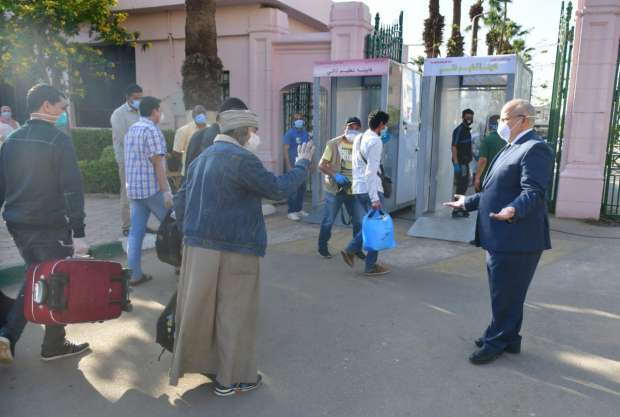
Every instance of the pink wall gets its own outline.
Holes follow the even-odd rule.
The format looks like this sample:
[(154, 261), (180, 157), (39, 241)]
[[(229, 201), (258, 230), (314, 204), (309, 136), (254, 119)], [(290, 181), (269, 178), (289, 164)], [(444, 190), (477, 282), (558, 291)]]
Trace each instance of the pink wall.
[(604, 172), (615, 71), (620, 35), (620, 2), (605, 0), (580, 0), (577, 5), (575, 35), (568, 100), (562, 165), (557, 200), (556, 213), (559, 217), (576, 218), (599, 218), (603, 193)]
[[(331, 1), (320, 0), (313, 3), (313, 9), (323, 5), (331, 12), (330, 32), (315, 32), (311, 24), (290, 16), (282, 10), (252, 4), (218, 7), (216, 17), (218, 36), (218, 53), (226, 70), (230, 71), (230, 94), (244, 100), (249, 107), (259, 115), (261, 143), (259, 155), (267, 167), (278, 172), (282, 169), (282, 88), (300, 82), (312, 82), (313, 62), (334, 59), (358, 58), (363, 56), (363, 39), (370, 29), (370, 14), (366, 5), (357, 2), (337, 3), (331, 8)], [(142, 85), (146, 93), (162, 98), (162, 106), (166, 116), (164, 128), (177, 128), (188, 120), (183, 104), (181, 86), (181, 68), (184, 57), (184, 36), (185, 14), (184, 9), (153, 9), (131, 14), (126, 23), (127, 29), (140, 31), (142, 42), (151, 42), (152, 46), (144, 51), (136, 47), (137, 82)], [(121, 2), (121, 7), (129, 5), (130, 1)], [(133, 5), (137, 5), (143, 0), (134, 0)], [(312, 2), (303, 2), (307, 7)]]

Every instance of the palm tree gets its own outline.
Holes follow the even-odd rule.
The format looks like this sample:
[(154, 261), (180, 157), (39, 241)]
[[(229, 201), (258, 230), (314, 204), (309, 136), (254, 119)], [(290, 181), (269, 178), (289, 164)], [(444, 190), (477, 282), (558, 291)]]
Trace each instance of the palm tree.
[(480, 18), (483, 17), (484, 10), (483, 5), (483, 0), (479, 0), (471, 6), (469, 12), (470, 19), (472, 22), (472, 28), (473, 32), (472, 34), (471, 55), (476, 57), (478, 46), (478, 33), (480, 25)]
[(444, 16), (440, 15), (439, 4), (439, 0), (429, 0), (429, 17), (424, 22), (424, 31), (423, 36), (427, 57), (432, 58), (436, 57), (440, 55), (440, 47), (443, 41)]
[(448, 47), (447, 56), (464, 56), (464, 41), (463, 37), (460, 32), (461, 14), (461, 0), (453, 0), (453, 17), (452, 30), (451, 37), (448, 42)]
[(190, 109), (199, 104), (204, 105), (208, 110), (215, 111), (219, 108), (222, 97), (221, 86), (221, 78), (222, 64), (217, 52), (217, 37), (215, 17), (216, 7), (216, 0), (185, 0), (186, 10), (186, 19), (185, 58), (182, 68), (183, 81), (182, 85), (185, 108)]

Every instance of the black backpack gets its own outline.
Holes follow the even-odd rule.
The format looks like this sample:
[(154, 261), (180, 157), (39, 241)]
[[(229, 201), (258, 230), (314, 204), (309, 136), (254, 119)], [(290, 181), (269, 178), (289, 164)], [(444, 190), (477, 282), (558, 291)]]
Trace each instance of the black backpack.
[(170, 300), (163, 311), (160, 315), (157, 321), (156, 336), (156, 342), (162, 347), (162, 351), (159, 356), (160, 359), (164, 352), (165, 351), (173, 352), (175, 332), (175, 319), (177, 299), (177, 292), (175, 291)]
[(161, 223), (157, 233), (155, 246), (157, 255), (160, 261), (176, 267), (180, 267), (182, 258), (182, 246), (183, 236), (179, 229), (172, 210), (171, 209)]

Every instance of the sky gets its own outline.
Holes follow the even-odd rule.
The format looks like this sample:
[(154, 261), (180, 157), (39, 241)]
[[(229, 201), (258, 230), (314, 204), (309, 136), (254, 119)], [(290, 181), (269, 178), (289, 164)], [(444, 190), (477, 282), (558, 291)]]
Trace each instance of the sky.
[[(533, 102), (538, 103), (543, 99), (549, 99), (551, 94), (551, 88), (544, 89), (539, 86), (545, 83), (550, 85), (553, 79), (554, 65), (560, 14), (562, 0), (513, 0), (508, 7), (508, 16), (527, 29), (531, 29), (531, 33), (526, 38), (527, 44), (535, 49), (531, 65), (534, 77)], [(396, 20), (401, 10), (404, 11), (404, 37), (405, 44), (414, 45), (414, 56), (425, 55), (422, 40), (424, 20), (428, 17), (428, 0), (360, 0), (368, 5), (373, 16), (379, 11), (382, 22), (388, 23)], [(469, 8), (476, 0), (462, 0), (461, 32), (466, 39), (465, 52), (469, 53), (471, 41), (471, 32), (465, 32), (464, 28), (469, 25)], [(452, 21), (452, 0), (440, 0), (440, 12), (445, 18), (443, 56), (445, 52), (445, 44), (450, 36), (450, 25)], [(483, 26), (479, 34), (478, 55), (484, 55), (486, 51), (485, 35), (486, 31)], [(485, 1), (485, 12), (489, 9)], [(338, 2), (348, 0), (334, 0)]]

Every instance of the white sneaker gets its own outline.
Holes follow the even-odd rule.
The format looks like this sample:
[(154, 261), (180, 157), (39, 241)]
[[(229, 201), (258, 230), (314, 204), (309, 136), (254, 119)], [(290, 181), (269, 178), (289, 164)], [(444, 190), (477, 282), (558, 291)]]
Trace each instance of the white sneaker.
[(0, 337), (0, 364), (10, 365), (13, 361), (13, 357), (11, 351), (10, 340), (4, 337)]
[(308, 217), (310, 214), (302, 210), (303, 211), (298, 212), (297, 214), (302, 217)]
[(296, 221), (300, 221), (301, 219), (298, 213), (289, 213), (287, 217), (288, 217), (289, 220)]

